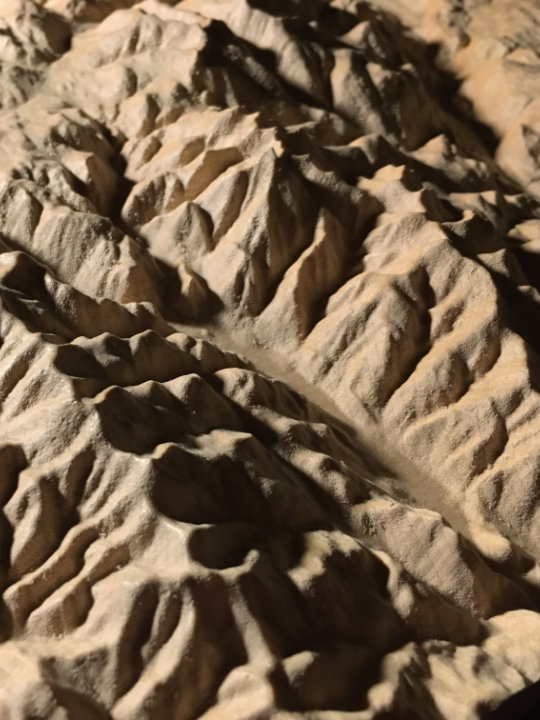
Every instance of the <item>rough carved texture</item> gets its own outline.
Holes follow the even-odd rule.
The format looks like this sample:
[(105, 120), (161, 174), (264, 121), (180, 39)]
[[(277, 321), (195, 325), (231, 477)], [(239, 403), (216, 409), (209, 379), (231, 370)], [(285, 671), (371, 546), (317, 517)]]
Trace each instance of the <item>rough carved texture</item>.
[(175, 6), (152, 0), (5, 0), (0, 21), (0, 488), (1, 582), (0, 715), (6, 718), (66, 720), (196, 720), (476, 719), (540, 676), (540, 494), (538, 488), (540, 270), (538, 5), (526, 2), (419, 2), (339, 0), (184, 0)]

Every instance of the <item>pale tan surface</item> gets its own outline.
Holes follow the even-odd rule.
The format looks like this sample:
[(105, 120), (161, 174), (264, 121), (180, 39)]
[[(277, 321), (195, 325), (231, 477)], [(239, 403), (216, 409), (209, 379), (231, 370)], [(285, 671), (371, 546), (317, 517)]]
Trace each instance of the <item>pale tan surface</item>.
[[(539, 436), (540, 218), (536, 147), (539, 46), (530, 25), (539, 14), (536, 3), (473, 3), (451, 12), (445, 4), (353, 1), (185, 0), (174, 6), (151, 0), (135, 4), (120, 0), (5, 0), (0, 17), (0, 489), (1, 497), (0, 718), (133, 720), (340, 720), (475, 720), (540, 676), (540, 545)], [(439, 43), (437, 71), (425, 43)], [(463, 80), (461, 101), (450, 78)]]

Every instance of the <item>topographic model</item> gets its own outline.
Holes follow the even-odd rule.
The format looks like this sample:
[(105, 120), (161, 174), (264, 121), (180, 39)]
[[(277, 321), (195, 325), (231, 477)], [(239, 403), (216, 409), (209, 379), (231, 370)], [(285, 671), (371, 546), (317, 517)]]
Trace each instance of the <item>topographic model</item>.
[(477, 720), (540, 677), (540, 3), (532, 0), (187, 0), (174, 4), (150, 0), (1, 0), (0, 10), (0, 718), (12, 720)]

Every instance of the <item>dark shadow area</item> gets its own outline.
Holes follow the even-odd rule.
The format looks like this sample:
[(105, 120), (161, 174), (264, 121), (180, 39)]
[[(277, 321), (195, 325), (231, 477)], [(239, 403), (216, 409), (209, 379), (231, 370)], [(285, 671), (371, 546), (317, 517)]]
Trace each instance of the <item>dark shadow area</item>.
[[(288, 82), (277, 73), (278, 55), (273, 51), (261, 48), (234, 34), (223, 21), (213, 21), (206, 29), (210, 41), (203, 51), (203, 63), (209, 67), (223, 67), (240, 71), (251, 86), (242, 99), (246, 106), (258, 113), (261, 109), (261, 100), (285, 100), (290, 103), (297, 103), (329, 111), (332, 105), (327, 88), (320, 87), (321, 94), (317, 97)], [(315, 31), (307, 26), (308, 32), (313, 35)], [(321, 84), (324, 78), (320, 77)]]
[[(2, 595), (0, 602), (0, 641), (6, 641), (11, 637), (13, 630), (13, 619), (10, 611), (3, 598), (3, 593), (9, 584), (10, 556), (13, 540), (13, 529), (3, 510), (0, 513), (0, 591)], [(22, 447), (15, 445), (2, 445), (0, 449), (0, 505), (3, 509), (17, 489), (19, 474), (28, 467), (28, 462)]]
[(510, 237), (510, 244), (513, 254), (518, 262), (530, 285), (540, 291), (540, 254), (528, 251), (515, 242), (514, 243)]
[[(223, 309), (223, 304), (217, 295), (210, 290), (205, 280), (192, 270), (187, 269), (198, 285), (200, 296), (204, 297), (204, 303), (199, 296), (197, 303), (192, 303), (183, 292), (177, 268), (152, 254), (147, 240), (128, 222), (122, 217), (122, 211), (127, 199), (136, 183), (125, 176), (127, 162), (121, 151), (121, 144), (103, 124), (100, 128), (110, 145), (117, 151), (109, 163), (119, 179), (114, 196), (110, 201), (107, 217), (117, 229), (131, 238), (144, 249), (153, 262), (155, 275), (155, 285), (159, 290), (160, 303), (159, 310), (166, 321), (188, 323), (192, 321), (203, 322), (208, 321)], [(87, 196), (86, 188), (82, 188), (79, 194)]]
[[(528, 367), (533, 390), (540, 391), (540, 303), (531, 295), (524, 292), (514, 279), (494, 270), (479, 257), (480, 254), (493, 252), (504, 249), (507, 245), (501, 237), (499, 243), (491, 242), (488, 236), (482, 237), (481, 220), (478, 225), (475, 235), (468, 233), (466, 237), (460, 237), (447, 226), (442, 226), (445, 233), (452, 244), (461, 254), (477, 263), (489, 273), (500, 297), (500, 305), (499, 312), (502, 323), (520, 336), (527, 345), (527, 353)], [(509, 249), (513, 253), (513, 248)]]
[(80, 720), (111, 720), (111, 715), (105, 708), (87, 693), (83, 693), (71, 688), (55, 685), (51, 687), (53, 696), (58, 703), (60, 707), (67, 711), (69, 718)]
[(189, 273), (196, 281), (204, 298), (204, 303), (200, 300), (192, 304), (182, 291), (182, 287), (177, 269), (152, 255), (152, 257), (160, 275), (162, 285), (160, 311), (165, 321), (185, 323), (193, 322), (200, 323), (209, 321), (225, 308), (221, 299), (209, 287), (206, 281), (202, 276), (190, 269)]
[(127, 178), (125, 174), (127, 166), (127, 160), (122, 154), (122, 142), (114, 136), (108, 126), (104, 123), (100, 123), (99, 128), (105, 139), (110, 146), (115, 152), (108, 161), (110, 166), (117, 176), (118, 180), (114, 196), (110, 198), (107, 217), (112, 221), (115, 226), (125, 232), (127, 230), (121, 217), (121, 210), (135, 183)]
[(538, 720), (540, 717), (540, 680), (517, 693), (506, 700), (494, 711), (483, 718), (483, 720)]
[[(434, 43), (427, 44), (414, 35), (412, 31), (401, 23), (398, 18), (377, 8), (377, 13), (384, 21), (385, 25), (394, 38), (399, 38), (398, 45), (409, 57), (415, 61), (415, 66), (420, 75), (429, 94), (436, 100), (443, 110), (471, 132), (471, 138), (479, 142), (486, 151), (486, 155), (492, 156), (499, 142), (499, 138), (491, 128), (476, 117), (472, 105), (469, 100), (461, 95), (459, 91), (461, 82), (455, 75), (441, 67), (438, 57), (442, 48), (440, 44)], [(451, 128), (445, 128), (445, 132), (453, 139)]]
[[(524, 292), (517, 286), (513, 280), (502, 274), (488, 269), (500, 294), (504, 299), (507, 306), (506, 319), (510, 327), (519, 334), (536, 354), (540, 351), (540, 305), (535, 299)], [(540, 386), (535, 385), (535, 390), (540, 390)]]
[[(337, 550), (328, 557), (324, 571), (316, 573), (306, 592), (291, 579), (290, 570), (303, 564), (304, 553), (309, 552), (304, 533), (333, 528), (333, 523), (324, 521), (324, 512), (309, 525), (295, 524), (294, 517), (302, 508), (295, 508), (289, 523), (277, 524), (269, 504), (239, 464), (229, 460), (222, 469), (201, 458), (191, 458), (199, 464), (187, 465), (180, 448), (171, 448), (168, 457), (157, 460), (153, 500), (158, 510), (171, 519), (202, 524), (191, 531), (187, 547), (192, 559), (210, 569), (225, 569), (249, 563), (235, 582), (235, 595), (229, 599), (219, 598), (224, 607), (241, 599), (275, 659), (284, 659), (303, 653), (314, 653), (307, 670), (298, 681), (291, 682), (278, 661), (269, 680), (281, 708), (301, 712), (307, 709), (356, 710), (367, 707), (367, 691), (378, 678), (380, 655), (397, 648), (410, 639), (408, 631), (392, 607), (387, 591), (388, 569), (377, 557), (365, 550), (347, 554)], [(270, 434), (262, 423), (258, 433), (267, 442), (271, 442)], [(211, 613), (223, 610), (214, 596)], [(227, 520), (217, 521), (212, 503)], [(370, 619), (369, 624), (363, 621), (362, 608)], [(335, 681), (328, 682), (328, 673), (335, 673)], [(328, 506), (328, 500), (322, 499), (322, 488), (318, 500)], [(287, 498), (284, 494), (279, 503), (286, 506)], [(293, 468), (303, 483), (304, 474)]]

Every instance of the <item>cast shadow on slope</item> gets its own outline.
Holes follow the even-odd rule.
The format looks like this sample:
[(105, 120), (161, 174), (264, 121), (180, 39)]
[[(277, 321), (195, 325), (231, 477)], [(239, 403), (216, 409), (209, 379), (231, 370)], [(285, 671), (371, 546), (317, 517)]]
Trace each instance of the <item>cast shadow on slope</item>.
[[(474, 236), (461, 238), (448, 227), (443, 227), (444, 231), (452, 245), (462, 254), (480, 265), (489, 273), (492, 280), (502, 301), (500, 310), (501, 314), (509, 328), (523, 339), (527, 348), (527, 358), (529, 374), (533, 390), (540, 391), (540, 366), (538, 357), (540, 353), (540, 305), (537, 299), (517, 285), (511, 278), (492, 267), (484, 260), (480, 256), (482, 252), (486, 252), (487, 248), (482, 247), (482, 227), (478, 229)], [(534, 271), (540, 269), (540, 265), (531, 267), (522, 266), (523, 259), (530, 259), (524, 253), (522, 258), (501, 239), (499, 249), (507, 248), (511, 258), (516, 264), (523, 275), (524, 284), (529, 281), (537, 292), (540, 288), (535, 282), (539, 279)]]
[(505, 700), (497, 709), (490, 714), (486, 716), (484, 720), (536, 720), (540, 715), (540, 681), (528, 686), (519, 692)]
[[(161, 516), (170, 520), (187, 533), (186, 546), (191, 561), (228, 580), (240, 594), (273, 656), (280, 659), (268, 678), (278, 705), (294, 712), (308, 709), (355, 710), (366, 706), (368, 689), (378, 679), (380, 653), (395, 650), (410, 639), (410, 632), (392, 607), (387, 586), (389, 568), (361, 543), (356, 544), (339, 500), (317, 478), (275, 449), (283, 437), (279, 431), (222, 392), (222, 379), (214, 375), (204, 378), (216, 394), (213, 405), (221, 398), (220, 411), (210, 426), (189, 432), (189, 418), (174, 418), (174, 411), (159, 421), (158, 413), (149, 421), (147, 404), (137, 418), (151, 428), (151, 436), (142, 443), (143, 433), (133, 429), (139, 398), (127, 399), (116, 392), (112, 405), (97, 403), (103, 431), (110, 443), (125, 452), (151, 455), (154, 476), (149, 498)], [(314, 652), (314, 658), (299, 689), (287, 676), (281, 663), (294, 655)], [(314, 572), (312, 562), (305, 563), (314, 549), (308, 545), (315, 537), (331, 548), (319, 570)], [(341, 668), (330, 693), (320, 690), (324, 676), (336, 672)], [(308, 587), (293, 578), (295, 569), (301, 573), (315, 574)], [(359, 503), (366, 492), (359, 482), (353, 500)], [(345, 552), (341, 542), (355, 544), (355, 550)], [(176, 405), (176, 415), (185, 414), (180, 405)], [(364, 608), (371, 622), (362, 622)], [(308, 446), (305, 454), (308, 465), (310, 460)]]

